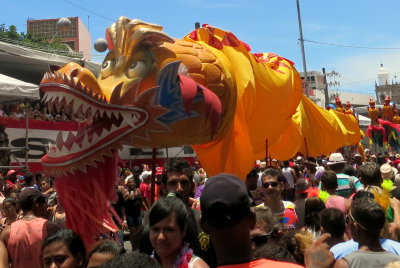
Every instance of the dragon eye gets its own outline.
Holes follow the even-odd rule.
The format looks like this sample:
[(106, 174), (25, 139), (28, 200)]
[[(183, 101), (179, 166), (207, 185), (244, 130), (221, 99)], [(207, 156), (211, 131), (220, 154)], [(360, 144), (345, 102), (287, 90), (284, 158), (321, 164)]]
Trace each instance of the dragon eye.
[(115, 62), (116, 61), (110, 60), (103, 62), (103, 63), (101, 67), (101, 72), (102, 78), (106, 78), (112, 74), (114, 70)]
[(142, 61), (135, 61), (129, 66), (128, 73), (128, 77), (130, 78), (139, 77), (137, 76), (142, 76), (146, 73), (147, 69), (146, 67), (146, 63)]

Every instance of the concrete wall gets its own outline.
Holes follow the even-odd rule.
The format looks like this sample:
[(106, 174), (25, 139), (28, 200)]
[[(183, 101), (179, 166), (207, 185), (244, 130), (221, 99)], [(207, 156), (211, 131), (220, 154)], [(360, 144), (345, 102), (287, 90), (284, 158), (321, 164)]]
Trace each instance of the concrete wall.
[(84, 59), (89, 60), (91, 60), (92, 56), (92, 45), (91, 38), (90, 34), (88, 30), (81, 20), (82, 19), (78, 18), (78, 32), (79, 44), (78, 46), (79, 52), (83, 53)]

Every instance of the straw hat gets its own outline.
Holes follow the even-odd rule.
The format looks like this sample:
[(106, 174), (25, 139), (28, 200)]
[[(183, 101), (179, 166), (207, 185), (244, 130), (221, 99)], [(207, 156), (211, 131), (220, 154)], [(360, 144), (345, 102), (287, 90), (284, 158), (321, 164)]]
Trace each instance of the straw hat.
[(388, 164), (386, 163), (387, 164), (383, 164), (380, 168), (381, 174), (384, 179), (389, 179), (395, 176), (398, 172), (398, 170), (396, 168), (392, 167)]
[(328, 165), (332, 165), (337, 164), (346, 163), (346, 162), (342, 154), (340, 153), (332, 153), (329, 158), (329, 160), (327, 164)]

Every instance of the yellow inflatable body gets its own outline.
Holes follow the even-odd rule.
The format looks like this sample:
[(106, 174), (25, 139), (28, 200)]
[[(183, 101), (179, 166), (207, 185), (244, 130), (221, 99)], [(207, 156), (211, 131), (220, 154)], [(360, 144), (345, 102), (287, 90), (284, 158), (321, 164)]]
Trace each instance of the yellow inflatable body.
[[(88, 106), (92, 114), (94, 127), (99, 133), (85, 140), (84, 133), (61, 141), (42, 161), (46, 170), (53, 174), (85, 170), (86, 165), (92, 165), (124, 144), (140, 147), (167, 147), (183, 145), (192, 145), (209, 176), (224, 172), (236, 174), (244, 179), (256, 159), (265, 158), (268, 143), (268, 153), (272, 158), (283, 160), (291, 158), (298, 152), (311, 157), (334, 152), (340, 147), (357, 144), (360, 139), (360, 131), (355, 117), (318, 107), (303, 94), (300, 77), (292, 62), (272, 53), (252, 54), (248, 45), (229, 32), (207, 25), (197, 29), (180, 40), (172, 38), (162, 32), (161, 26), (122, 17), (106, 30), (109, 52), (104, 61), (101, 73), (97, 79), (85, 69), (71, 63), (55, 73), (46, 75), (41, 85), (46, 100), (57, 102), (54, 107), (71, 106), (73, 110)], [(108, 119), (119, 123), (106, 130), (110, 133), (101, 134), (101, 128)], [(80, 104), (75, 106), (70, 103), (71, 99)]]

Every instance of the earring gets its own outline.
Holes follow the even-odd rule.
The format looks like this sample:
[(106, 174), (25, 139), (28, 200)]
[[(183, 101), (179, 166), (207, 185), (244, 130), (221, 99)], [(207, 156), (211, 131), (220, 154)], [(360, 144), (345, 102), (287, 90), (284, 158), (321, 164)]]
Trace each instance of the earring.
[(209, 248), (210, 238), (209, 234), (208, 234), (204, 232), (200, 232), (198, 235), (198, 239), (200, 244), (200, 246), (203, 251), (207, 251)]

